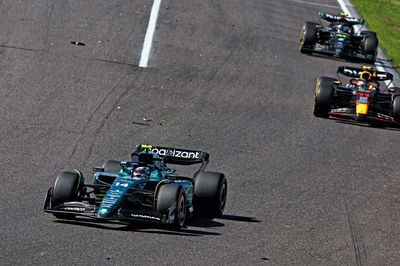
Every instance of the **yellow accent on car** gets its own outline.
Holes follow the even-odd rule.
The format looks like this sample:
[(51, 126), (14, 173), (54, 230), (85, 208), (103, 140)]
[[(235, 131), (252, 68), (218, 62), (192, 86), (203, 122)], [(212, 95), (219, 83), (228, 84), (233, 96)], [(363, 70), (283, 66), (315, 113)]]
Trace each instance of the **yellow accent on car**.
[(339, 13), (340, 16), (348, 16), (348, 14), (344, 13)]
[(152, 145), (141, 145), (141, 148), (145, 148), (150, 149), (152, 148)]
[(370, 70), (374, 69), (370, 66), (362, 66), (362, 69), (366, 69)]
[(154, 191), (153, 198), (156, 198), (156, 195), (159, 185), (165, 181), (169, 179), (165, 179), (163, 180), (162, 180), (159, 182), (157, 184)]
[(304, 39), (304, 31), (305, 31), (304, 27), (303, 27), (300, 34), (299, 49), (300, 51), (303, 45), (302, 44), (302, 43)]
[(333, 82), (336, 84), (341, 84), (341, 82), (336, 80), (336, 81)]
[[(370, 80), (372, 75), (371, 72), (367, 71), (364, 71), (360, 73), (360, 77), (358, 78), (363, 79), (364, 74), (368, 74), (370, 76), (366, 79)], [(375, 71), (374, 74), (376, 73)]]
[(393, 92), (397, 91), (396, 90), (395, 88), (389, 88), (388, 91)]
[(82, 177), (82, 173), (77, 169), (73, 169), (75, 173), (76, 172), (79, 176), (81, 178)]
[(73, 169), (75, 173), (77, 173), (79, 177), (79, 180), (77, 186), (76, 191), (78, 190), (83, 178), (83, 176), (81, 172), (77, 169)]
[(362, 114), (366, 115), (368, 112), (368, 106), (367, 104), (363, 104), (357, 103), (356, 106), (356, 113), (358, 114)]
[(319, 79), (317, 79), (316, 83), (315, 92), (314, 96), (316, 97), (318, 95), (319, 91)]

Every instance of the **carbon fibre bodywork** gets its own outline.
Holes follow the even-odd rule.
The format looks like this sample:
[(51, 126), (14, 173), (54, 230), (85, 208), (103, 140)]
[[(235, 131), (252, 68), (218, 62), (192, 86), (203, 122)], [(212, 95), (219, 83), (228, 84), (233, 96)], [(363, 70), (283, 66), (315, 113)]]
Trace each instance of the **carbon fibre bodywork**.
[(376, 33), (368, 32), (356, 32), (353, 27), (356, 25), (362, 25), (365, 20), (349, 17), (344, 14), (338, 15), (334, 15), (323, 13), (319, 13), (321, 19), (325, 20), (332, 23), (325, 27), (321, 20), (320, 23), (307, 22), (303, 26), (300, 37), (300, 51), (307, 54), (315, 53), (338, 57), (348, 59), (355, 59), (359, 61), (364, 61), (373, 63), (376, 60), (378, 40), (376, 37)]
[[(185, 215), (190, 215), (190, 210), (193, 204), (193, 197), (195, 178), (177, 175), (174, 169), (167, 167), (166, 162), (180, 165), (202, 164), (200, 168), (194, 175), (204, 170), (208, 163), (209, 155), (204, 152), (152, 146), (146, 145), (140, 145), (133, 151), (130, 162), (121, 162), (121, 168), (118, 173), (106, 172), (104, 167), (94, 167), (93, 184), (87, 184), (79, 183), (76, 188), (77, 192), (72, 199), (59, 202), (53, 201), (54, 186), (48, 189), (44, 206), (44, 211), (53, 214), (57, 217), (70, 219), (79, 216), (100, 220), (136, 221), (140, 220), (157, 222), (167, 224), (173, 224), (177, 212), (176, 201), (172, 201), (166, 213), (160, 213), (157, 203), (160, 187), (170, 184), (176, 184), (181, 188), (185, 201)], [(136, 177), (132, 174), (137, 167), (146, 167), (152, 169), (147, 176)]]
[[(400, 95), (400, 89), (381, 86), (380, 81), (392, 81), (393, 75), (386, 72), (375, 71), (370, 67), (355, 68), (351, 67), (339, 67), (337, 73), (351, 78), (346, 84), (339, 80), (332, 78), (321, 77), (318, 79), (315, 94), (315, 98), (314, 115), (318, 104), (318, 95), (323, 90), (332, 90), (332, 95), (330, 97), (327, 115), (336, 117), (349, 118), (359, 121), (369, 122), (373, 121), (390, 123), (400, 125), (399, 118), (394, 114), (393, 109), (394, 99)], [(364, 84), (368, 84), (368, 86), (360, 88), (356, 83), (361, 81)]]

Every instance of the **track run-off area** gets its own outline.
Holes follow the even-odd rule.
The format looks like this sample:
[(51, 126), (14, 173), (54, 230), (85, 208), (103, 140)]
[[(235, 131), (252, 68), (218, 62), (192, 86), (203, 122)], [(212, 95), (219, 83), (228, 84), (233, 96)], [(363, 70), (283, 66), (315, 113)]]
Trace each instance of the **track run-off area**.
[[(400, 194), (399, 164), (400, 132), (398, 128), (380, 128), (340, 120), (315, 118), (312, 114), (314, 86), (318, 76), (335, 77), (337, 67), (343, 65), (356, 67), (361, 65), (327, 57), (303, 55), (298, 50), (299, 33), (304, 21), (318, 21), (318, 12), (338, 13), (342, 10), (337, 0), (207, 0), (203, 1), (161, 0), (146, 64), (139, 67), (154, 1), (102, 0), (61, 1), (39, 0), (2, 0), (0, 4), (0, 92), (1, 227), (0, 265), (296, 265), (397, 265), (400, 260), (399, 222)], [(211, 154), (208, 170), (223, 172), (228, 180), (228, 197), (224, 216), (215, 220), (193, 219), (179, 232), (144, 223), (126, 224), (94, 223), (84, 219), (58, 220), (42, 210), (46, 192), (60, 171), (76, 168), (82, 171), (88, 184), (92, 181), (92, 166), (99, 166), (107, 159), (126, 160), (136, 144), (150, 144), (206, 151)]]

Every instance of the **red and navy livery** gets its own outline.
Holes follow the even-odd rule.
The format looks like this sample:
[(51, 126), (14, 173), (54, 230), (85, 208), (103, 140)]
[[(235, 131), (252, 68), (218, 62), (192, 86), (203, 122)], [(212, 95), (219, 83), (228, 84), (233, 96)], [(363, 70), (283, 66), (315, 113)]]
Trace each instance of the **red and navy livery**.
[[(400, 125), (400, 88), (389, 87), (393, 79), (393, 75), (387, 72), (377, 71), (370, 67), (363, 66), (359, 68), (340, 66), (337, 71), (338, 78), (322, 77), (318, 78), (315, 90), (314, 101), (314, 116), (326, 118), (331, 116), (336, 117), (349, 118), (359, 121), (370, 122), (375, 121), (396, 124)], [(339, 74), (343, 75), (349, 78), (347, 82), (342, 82), (339, 78)], [(379, 84), (383, 81), (389, 81), (387, 85)]]

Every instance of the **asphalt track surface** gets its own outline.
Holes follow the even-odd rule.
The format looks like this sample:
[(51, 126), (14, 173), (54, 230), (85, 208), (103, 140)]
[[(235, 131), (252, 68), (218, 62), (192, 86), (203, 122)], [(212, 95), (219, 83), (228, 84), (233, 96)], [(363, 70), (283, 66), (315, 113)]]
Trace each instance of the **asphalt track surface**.
[[(312, 114), (313, 91), (317, 76), (334, 76), (338, 65), (360, 66), (328, 58), (300, 54), (297, 49), (299, 32), (304, 20), (316, 21), (318, 11), (339, 12), (339, 6), (335, 0), (296, 1), (292, 0), (217, 0), (194, 1), (162, 0), (161, 7), (148, 68), (137, 68), (152, 1), (105, 0), (63, 1), (35, 0), (1, 0), (0, 5), (0, 96), (1, 223), (0, 265), (7, 265), (235, 265), (396, 265), (400, 259), (399, 213), (400, 201), (399, 161), (400, 133), (399, 128), (379, 128), (337, 120), (315, 118)], [(92, 166), (101, 164), (104, 159), (127, 159), (132, 147), (140, 143), (204, 150), (212, 154), (209, 169), (224, 172), (228, 178), (229, 192), (225, 214), (220, 220), (192, 220), (184, 230), (176, 232), (146, 224), (120, 225), (58, 220), (42, 211), (45, 193), (61, 170), (81, 169), (90, 183)], [(85, 46), (72, 45), (71, 41), (83, 42)]]

